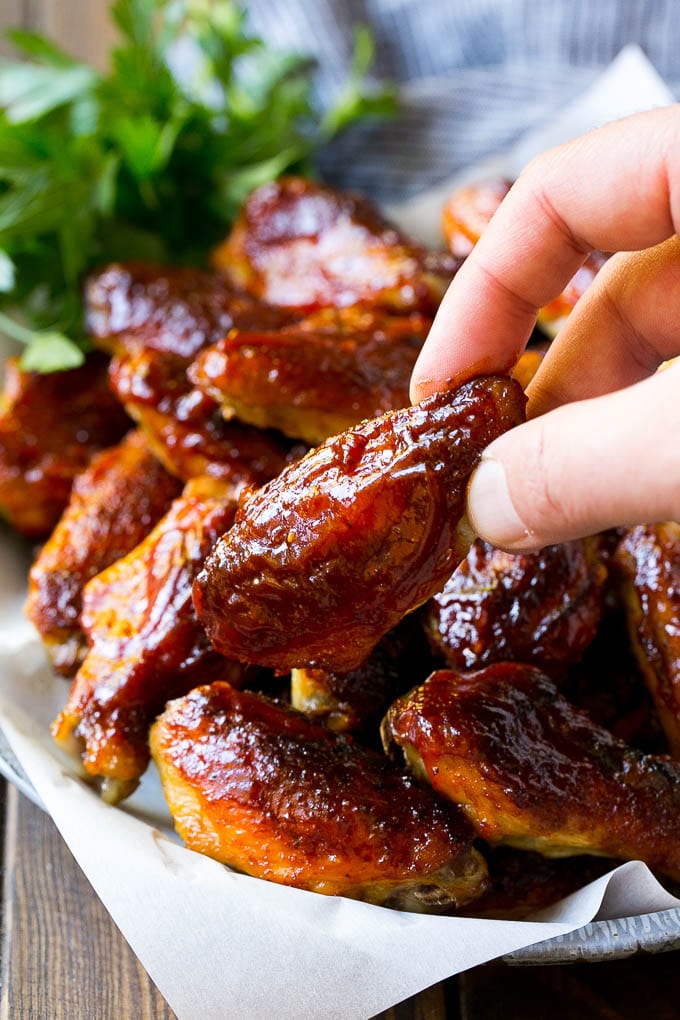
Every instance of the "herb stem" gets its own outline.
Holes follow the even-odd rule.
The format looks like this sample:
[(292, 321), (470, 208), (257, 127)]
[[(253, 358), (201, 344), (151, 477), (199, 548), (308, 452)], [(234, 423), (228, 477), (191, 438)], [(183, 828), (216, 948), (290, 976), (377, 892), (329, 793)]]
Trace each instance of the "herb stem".
[(36, 334), (34, 330), (22, 326), (11, 317), (1, 312), (0, 313), (0, 331), (9, 337), (22, 343), (29, 344), (35, 340)]

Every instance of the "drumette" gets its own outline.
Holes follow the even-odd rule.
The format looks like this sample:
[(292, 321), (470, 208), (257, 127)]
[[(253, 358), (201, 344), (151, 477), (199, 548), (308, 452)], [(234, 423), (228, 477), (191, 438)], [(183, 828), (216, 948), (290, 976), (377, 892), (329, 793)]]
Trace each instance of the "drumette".
[(194, 604), (215, 648), (229, 657), (269, 666), (281, 672), (296, 667), (315, 667), (344, 672), (358, 668), (383, 635), (439, 589), (469, 548), (470, 534), (464, 522), (465, 485), (482, 451), (494, 438), (523, 419), (524, 397), (518, 384), (508, 378), (490, 377), (468, 382), (455, 392), (435, 394), (420, 404), (362, 424), (323, 443), (241, 504), (234, 528), (216, 544), (194, 586)]

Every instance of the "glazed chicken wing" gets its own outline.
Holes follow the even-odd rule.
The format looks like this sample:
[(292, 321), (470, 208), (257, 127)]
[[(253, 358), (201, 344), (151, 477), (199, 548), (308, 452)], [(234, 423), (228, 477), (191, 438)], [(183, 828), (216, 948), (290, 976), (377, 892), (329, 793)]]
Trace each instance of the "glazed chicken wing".
[(216, 544), (193, 588), (196, 609), (215, 647), (229, 657), (272, 667), (279, 671), (306, 666), (345, 672), (358, 668), (384, 634), (440, 589), (469, 546), (469, 532), (460, 540), (467, 480), (484, 448), (497, 436), (523, 419), (524, 397), (518, 384), (507, 378), (489, 377), (468, 382), (454, 392), (436, 394), (417, 405), (364, 423), (325, 442), (241, 504), (234, 528)]
[(182, 267), (173, 267), (131, 262), (110, 264), (92, 273), (86, 281), (84, 294), (86, 325), (95, 343), (111, 353), (127, 352), (132, 344), (190, 359), (206, 344), (217, 340), (235, 326), (247, 329), (277, 329), (290, 319), (290, 314), (266, 306), (249, 295), (235, 291), (221, 274)]
[(185, 481), (206, 474), (229, 482), (235, 495), (245, 486), (258, 486), (278, 474), (288, 462), (290, 450), (280, 436), (236, 422), (226, 422), (217, 403), (187, 380), (187, 359), (146, 348), (113, 358), (110, 369), (112, 387), (132, 417), (140, 426), (154, 453), (170, 472)]
[(118, 445), (95, 456), (87, 469), (76, 478), (68, 505), (54, 531), (40, 552), (30, 571), (26, 613), (42, 637), (55, 672), (71, 677), (85, 656), (86, 642), (80, 624), (83, 585), (92, 577), (129, 552), (145, 538), (179, 493), (181, 484), (168, 473), (152, 454), (140, 433), (133, 431)]
[(213, 253), (213, 264), (235, 284), (266, 302), (284, 307), (310, 310), (325, 306), (343, 306), (363, 303), (398, 311), (420, 310), (431, 313), (437, 306), (458, 264), (453, 260), (445, 268), (441, 259), (437, 263), (390, 224), (364, 199), (302, 178), (288, 177), (260, 187), (250, 195), (227, 241)]
[(214, 540), (230, 526), (236, 508), (223, 482), (205, 477), (189, 483), (179, 499), (140, 545), (87, 583), (83, 595), (82, 625), (91, 646), (72, 686), (66, 706), (51, 727), (55, 739), (68, 752), (81, 759), (86, 773), (98, 783), (103, 797), (113, 803), (133, 792), (148, 763), (147, 733), (150, 724), (169, 698), (185, 693), (201, 678), (222, 678), (237, 682), (243, 670), (214, 653), (195, 615), (191, 600), (191, 584)]
[(336, 337), (299, 331), (259, 334), (235, 331), (201, 353), (189, 370), (190, 379), (222, 405), (225, 413), (256, 426), (278, 429), (290, 437), (301, 439), (313, 445), (366, 419), (409, 404), (409, 380), (424, 337), (416, 337), (396, 343), (359, 335)]
[(108, 386), (105, 358), (95, 353), (79, 368), (46, 374), (22, 371), (17, 357), (5, 361), (5, 381), (0, 403), (0, 515), (21, 533), (32, 538), (42, 538), (50, 532), (67, 504), (73, 479), (86, 468), (94, 453), (117, 442), (131, 424)]
[(640, 668), (655, 705), (673, 757), (680, 758), (680, 523), (669, 522), (635, 527), (626, 534), (616, 551), (614, 561), (621, 577), (630, 639)]
[(480, 540), (474, 542), (467, 556), (442, 588), (423, 609), (423, 619), (433, 647), (452, 669), (471, 670), (499, 661), (519, 661), (559, 670), (578, 660), (594, 638), (602, 618), (606, 569), (599, 555), (597, 539), (546, 547), (538, 552), (514, 554), (497, 549)]
[(359, 748), (351, 741), (305, 719), (302, 715), (255, 694), (235, 691), (230, 685), (218, 682), (195, 690), (170, 704), (151, 730), (150, 744), (177, 830), (188, 846), (247, 874), (325, 894), (342, 895), (404, 909), (427, 910), (455, 907), (482, 893), (487, 869), (472, 844), (472, 832), (461, 813), (429, 790), (403, 775), (382, 755)]
[(198, 270), (131, 264), (112, 264), (91, 275), (85, 287), (86, 321), (95, 341), (115, 354), (110, 373), (112, 388), (143, 431), (154, 453), (169, 471), (185, 481), (206, 474), (232, 481), (235, 493), (245, 485), (258, 485), (277, 474), (286, 462), (287, 452), (279, 438), (236, 424), (226, 425), (215, 401), (191, 385), (185, 373), (194, 356), (207, 344), (216, 341), (236, 325), (246, 328), (275, 329), (292, 320), (290, 315), (265, 306), (249, 295), (237, 293), (221, 275)]
[(446, 671), (435, 672), (424, 684), (393, 704), (383, 723), (384, 743), (400, 747), (411, 768), (441, 793), (463, 807), (480, 836), (492, 843), (501, 842), (553, 856), (592, 854), (641, 861), (677, 880), (680, 876), (680, 766), (665, 757), (644, 754), (619, 741), (564, 699), (552, 682), (535, 668), (504, 662), (467, 675)]

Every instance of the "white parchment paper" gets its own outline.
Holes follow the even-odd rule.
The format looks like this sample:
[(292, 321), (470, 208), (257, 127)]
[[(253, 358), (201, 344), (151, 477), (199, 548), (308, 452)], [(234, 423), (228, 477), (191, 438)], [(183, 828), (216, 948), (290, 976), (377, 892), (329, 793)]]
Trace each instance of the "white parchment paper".
[[(151, 773), (124, 809), (106, 806), (76, 778), (72, 765), (54, 751), (47, 727), (66, 697), (66, 684), (51, 676), (38, 643), (21, 610), (25, 589), (26, 551), (5, 532), (0, 535), (0, 722), (13, 750), (83, 870), (135, 952), (181, 1020), (351, 1020), (369, 1017), (447, 976), (541, 940), (573, 930), (597, 916), (620, 917), (680, 906), (639, 863), (626, 864), (550, 909), (532, 923), (418, 916), (293, 890), (236, 874), (182, 847), (174, 836), (155, 775)], [(529, 157), (547, 146), (626, 113), (670, 102), (672, 98), (638, 49), (627, 48), (591, 90), (548, 125), (540, 126), (511, 150), (466, 173), (467, 177), (517, 173)], [(391, 212), (425, 242), (437, 239), (440, 204), (451, 182)]]

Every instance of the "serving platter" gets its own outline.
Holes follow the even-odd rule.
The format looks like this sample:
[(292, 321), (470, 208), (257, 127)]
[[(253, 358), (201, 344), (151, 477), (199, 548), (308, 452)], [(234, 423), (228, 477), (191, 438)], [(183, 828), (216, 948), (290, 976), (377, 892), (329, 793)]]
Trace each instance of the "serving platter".
[[(680, 907), (615, 919), (592, 922), (570, 933), (547, 940), (506, 955), (502, 958), (508, 965), (549, 965), (582, 962), (602, 962), (629, 957), (639, 953), (652, 954), (680, 949)], [(38, 807), (45, 810), (41, 800), (0, 729), (0, 773)]]
[[(67, 696), (68, 685), (63, 679), (52, 675), (37, 636), (23, 616), (26, 576), (31, 554), (30, 546), (15, 537), (6, 527), (0, 527), (0, 569), (4, 583), (0, 595), (0, 652), (5, 653), (5, 666), (0, 660), (0, 693), (17, 699), (37, 722), (44, 736), (44, 743), (52, 749), (47, 727)], [(593, 922), (570, 933), (517, 950), (504, 957), (508, 964), (548, 964), (573, 962), (579, 960), (601, 961), (619, 958), (641, 951), (652, 953), (680, 948), (680, 907), (610, 920)], [(164, 802), (157, 776), (152, 767), (126, 808), (155, 831), (161, 831), (172, 839), (172, 822)], [(44, 804), (0, 728), (0, 773), (38, 806), (44, 809)], [(59, 770), (59, 760), (56, 756), (52, 765)]]

